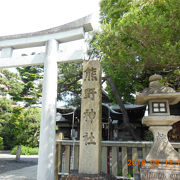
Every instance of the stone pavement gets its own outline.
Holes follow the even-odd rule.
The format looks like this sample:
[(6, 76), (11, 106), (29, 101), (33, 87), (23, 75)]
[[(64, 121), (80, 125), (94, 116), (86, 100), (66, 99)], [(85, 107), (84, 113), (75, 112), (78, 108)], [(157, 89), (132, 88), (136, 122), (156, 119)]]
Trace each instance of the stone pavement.
[(18, 164), (15, 160), (15, 155), (11, 155), (10, 152), (11, 151), (0, 151), (0, 180), (36, 180), (37, 174), (37, 167), (38, 155), (32, 155), (24, 156), (26, 155), (21, 155), (21, 160)]
[(33, 166), (27, 167), (21, 169), (10, 171), (0, 174), (0, 180), (36, 180), (37, 178), (36, 179), (37, 173), (37, 165)]

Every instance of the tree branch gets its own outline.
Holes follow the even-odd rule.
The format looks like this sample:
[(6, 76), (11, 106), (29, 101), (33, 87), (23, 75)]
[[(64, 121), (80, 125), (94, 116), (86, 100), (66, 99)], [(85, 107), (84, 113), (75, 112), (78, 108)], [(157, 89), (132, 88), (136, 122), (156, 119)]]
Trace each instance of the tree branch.
[(136, 140), (140, 140), (140, 139), (135, 133), (129, 122), (129, 119), (128, 114), (122, 101), (122, 100), (121, 96), (120, 96), (118, 91), (112, 79), (110, 78), (112, 77), (108, 77), (106, 78), (111, 87), (112, 91), (116, 98), (116, 100), (118, 104), (119, 105), (121, 110), (123, 114), (123, 122), (125, 126), (130, 133), (133, 137)]

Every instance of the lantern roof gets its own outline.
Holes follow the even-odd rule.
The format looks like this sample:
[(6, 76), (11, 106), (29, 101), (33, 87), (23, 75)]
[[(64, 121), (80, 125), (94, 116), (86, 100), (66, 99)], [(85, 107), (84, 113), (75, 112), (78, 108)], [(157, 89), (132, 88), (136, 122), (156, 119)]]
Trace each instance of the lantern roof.
[(177, 104), (180, 100), (180, 93), (177, 93), (173, 88), (164, 86), (161, 84), (160, 80), (162, 80), (162, 76), (157, 74), (155, 74), (151, 76), (150, 75), (149, 82), (150, 80), (149, 87), (144, 89), (142, 92), (143, 93), (137, 93), (136, 96), (136, 104), (140, 105), (144, 105), (148, 104), (148, 101), (151, 100), (160, 100), (160, 101), (164, 99), (168, 100), (170, 105)]

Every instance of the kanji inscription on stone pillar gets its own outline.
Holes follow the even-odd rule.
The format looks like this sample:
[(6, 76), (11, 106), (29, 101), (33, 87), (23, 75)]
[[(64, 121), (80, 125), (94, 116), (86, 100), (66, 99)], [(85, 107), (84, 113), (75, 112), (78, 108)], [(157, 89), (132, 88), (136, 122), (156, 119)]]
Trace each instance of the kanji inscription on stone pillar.
[(79, 169), (79, 173), (88, 174), (99, 174), (100, 172), (100, 163), (101, 141), (101, 136), (102, 132), (101, 129), (101, 125), (102, 119), (101, 121), (102, 111), (102, 103), (101, 80), (101, 69), (100, 62), (96, 60), (93, 60), (89, 61), (84, 61), (83, 64), (83, 79), (82, 90), (81, 111), (81, 115), (80, 138), (80, 150)]

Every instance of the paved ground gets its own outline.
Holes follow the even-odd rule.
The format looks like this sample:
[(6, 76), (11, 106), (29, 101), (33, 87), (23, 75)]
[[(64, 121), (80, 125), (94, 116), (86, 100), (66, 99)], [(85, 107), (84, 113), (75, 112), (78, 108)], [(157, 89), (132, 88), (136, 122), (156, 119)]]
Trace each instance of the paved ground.
[(10, 152), (8, 151), (0, 151), (0, 180), (36, 180), (37, 172), (38, 155), (28, 156), (21, 155), (21, 159), (20, 162), (16, 162), (15, 159), (15, 155), (10, 155)]

